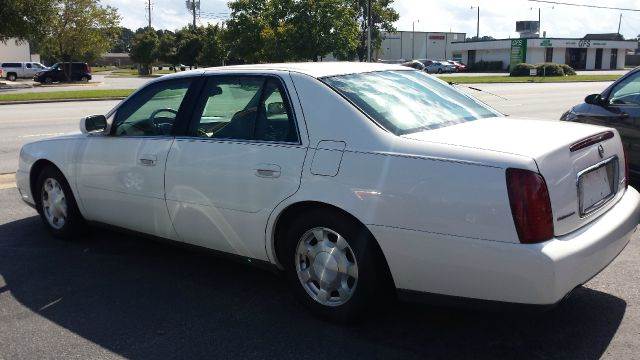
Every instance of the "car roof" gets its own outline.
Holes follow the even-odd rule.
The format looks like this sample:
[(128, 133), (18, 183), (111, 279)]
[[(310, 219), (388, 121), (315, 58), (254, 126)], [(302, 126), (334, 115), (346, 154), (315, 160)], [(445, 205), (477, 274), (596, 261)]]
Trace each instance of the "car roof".
[(408, 70), (404, 66), (392, 64), (357, 62), (304, 62), (300, 63), (285, 63), (267, 64), (237, 65), (207, 68), (203, 70), (206, 73), (231, 72), (248, 71), (288, 71), (302, 73), (317, 78), (339, 75), (390, 70)]

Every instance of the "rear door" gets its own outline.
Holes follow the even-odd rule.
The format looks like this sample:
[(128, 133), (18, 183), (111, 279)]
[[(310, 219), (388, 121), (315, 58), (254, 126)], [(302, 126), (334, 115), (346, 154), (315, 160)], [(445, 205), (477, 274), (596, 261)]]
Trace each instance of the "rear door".
[(85, 215), (88, 219), (171, 239), (176, 239), (168, 214), (164, 196), (164, 175), (166, 159), (176, 134), (190, 109), (187, 99), (188, 90), (195, 80), (194, 78), (182, 78), (158, 82), (145, 87), (120, 106), (115, 113), (109, 136), (89, 136), (79, 150), (77, 157), (77, 183)]
[(200, 98), (200, 103), (196, 106), (190, 128), (189, 136), (177, 138), (168, 157), (165, 180), (167, 204), (174, 227), (181, 241), (252, 258), (266, 259), (265, 242), (265, 232), (267, 220), (273, 209), (282, 201), (296, 192), (299, 187), (302, 168), (307, 149), (307, 138), (301, 136), (301, 113), (296, 109), (289, 92), (291, 80), (287, 72), (277, 75), (241, 75), (209, 76)]

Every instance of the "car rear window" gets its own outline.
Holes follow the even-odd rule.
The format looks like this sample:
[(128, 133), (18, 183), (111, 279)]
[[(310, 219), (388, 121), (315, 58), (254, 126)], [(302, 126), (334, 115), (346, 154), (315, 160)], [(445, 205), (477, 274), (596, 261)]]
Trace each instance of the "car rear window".
[(10, 67), (14, 68), (21, 67), (23, 66), (19, 63), (4, 63), (3, 62), (2, 67)]
[(398, 135), (444, 127), (464, 122), (485, 118), (502, 116), (498, 112), (447, 84), (431, 77), (420, 71), (408, 70), (395, 70), (352, 74), (328, 77), (321, 79), (327, 84), (349, 100), (362, 111), (386, 129)]

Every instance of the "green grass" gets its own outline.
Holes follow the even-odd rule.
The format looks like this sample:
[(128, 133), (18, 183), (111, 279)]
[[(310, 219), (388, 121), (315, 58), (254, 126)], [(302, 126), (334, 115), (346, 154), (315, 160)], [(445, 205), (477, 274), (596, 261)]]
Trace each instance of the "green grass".
[(0, 94), (0, 102), (30, 101), (47, 100), (70, 100), (77, 99), (100, 98), (123, 98), (132, 93), (135, 89), (112, 89), (110, 90), (89, 90), (67, 91), (37, 92), (22, 93)]
[[(132, 69), (126, 68), (128, 69), (118, 69), (111, 72), (111, 76), (126, 77), (150, 77), (148, 76), (142, 76), (138, 74), (138, 70), (136, 69)], [(153, 75), (152, 73), (151, 77), (174, 73), (174, 72), (165, 68), (162, 70), (154, 70)]]
[(499, 76), (437, 76), (443, 81), (463, 84), (468, 83), (532, 83), (545, 83), (568, 82), (582, 82), (605, 81), (614, 81), (620, 78), (622, 75), (611, 74), (609, 75), (581, 75), (552, 77), (531, 77), (527, 76), (523, 77)]

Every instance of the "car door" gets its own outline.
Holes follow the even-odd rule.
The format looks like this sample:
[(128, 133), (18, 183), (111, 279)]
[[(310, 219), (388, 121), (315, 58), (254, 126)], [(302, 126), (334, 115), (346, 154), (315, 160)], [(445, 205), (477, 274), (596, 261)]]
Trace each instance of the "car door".
[(107, 135), (99, 136), (89, 136), (79, 150), (77, 156), (77, 183), (85, 217), (92, 220), (171, 239), (176, 239), (168, 214), (164, 196), (164, 175), (166, 159), (175, 135), (190, 109), (186, 101), (189, 88), (194, 82), (194, 78), (180, 78), (157, 82), (144, 88), (125, 101), (112, 116), (112, 124)]
[(630, 171), (636, 175), (640, 175), (640, 72), (636, 72), (618, 82), (603, 94), (603, 98), (602, 105), (591, 105), (590, 111), (586, 114), (581, 114), (584, 118), (582, 122), (605, 126), (614, 127), (619, 131), (628, 157)]
[(209, 77), (200, 97), (200, 102), (195, 109), (188, 136), (176, 139), (169, 154), (165, 179), (167, 204), (174, 227), (181, 241), (234, 254), (260, 259), (266, 259), (265, 242), (265, 231), (267, 220), (276, 205), (296, 192), (299, 187), (304, 159), (307, 151), (306, 139), (300, 137), (300, 112), (294, 110), (288, 90), (291, 86), (289, 76), (285, 73), (281, 76), (251, 75), (215, 76)]

